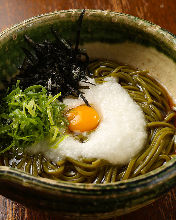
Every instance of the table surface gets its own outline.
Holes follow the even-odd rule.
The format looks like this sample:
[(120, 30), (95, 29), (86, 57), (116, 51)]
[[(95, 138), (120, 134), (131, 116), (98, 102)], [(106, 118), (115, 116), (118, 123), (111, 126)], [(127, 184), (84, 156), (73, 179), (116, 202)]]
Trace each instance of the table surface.
[[(0, 31), (1, 31), (8, 27), (25, 19), (41, 14), (58, 10), (71, 9), (76, 8), (99, 9), (108, 10), (127, 13), (150, 21), (157, 24), (175, 34), (176, 34), (176, 0), (0, 0)], [(129, 220), (133, 219), (137, 220), (141, 219), (145, 220), (150, 219), (170, 220), (176, 219), (176, 187), (171, 190), (165, 195), (161, 198), (155, 202), (139, 210), (124, 216), (116, 217), (110, 220)], [(25, 207), (2, 196), (0, 196), (0, 219), (18, 219), (16, 220), (24, 219), (28, 220), (37, 219), (42, 220), (63, 219), (63, 217), (53, 217), (48, 213), (38, 211)]]

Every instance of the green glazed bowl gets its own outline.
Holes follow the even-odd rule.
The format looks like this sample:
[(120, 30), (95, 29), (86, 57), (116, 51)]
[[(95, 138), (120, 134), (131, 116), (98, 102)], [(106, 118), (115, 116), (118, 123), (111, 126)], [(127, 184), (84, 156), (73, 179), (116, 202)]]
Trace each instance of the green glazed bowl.
[[(127, 213), (146, 205), (152, 202), (175, 185), (176, 179), (176, 157), (169, 162), (157, 169), (144, 175), (132, 179), (110, 184), (97, 185), (91, 184), (65, 183), (43, 178), (34, 177), (19, 170), (3, 166), (0, 167), (0, 193), (14, 200), (29, 206), (49, 211), (54, 214), (58, 213), (63, 216), (88, 218), (106, 218)], [(173, 97), (176, 97), (176, 37), (162, 29), (158, 26), (151, 23), (129, 15), (107, 11), (93, 10), (86, 10), (81, 31), (81, 46), (87, 49), (89, 56), (93, 58), (106, 58), (130, 65), (134, 66), (140, 69), (147, 69), (158, 80), (166, 87)], [(24, 39), (24, 34), (26, 34), (36, 41), (42, 41), (46, 39), (52, 40), (51, 27), (53, 26), (65, 39), (71, 39), (74, 43), (76, 32), (76, 22), (82, 10), (70, 10), (51, 13), (31, 18), (6, 30), (0, 34), (0, 86), (3, 86), (3, 79), (9, 79), (18, 72), (17, 67), (21, 65), (24, 58), (24, 54), (21, 48), (26, 46)]]

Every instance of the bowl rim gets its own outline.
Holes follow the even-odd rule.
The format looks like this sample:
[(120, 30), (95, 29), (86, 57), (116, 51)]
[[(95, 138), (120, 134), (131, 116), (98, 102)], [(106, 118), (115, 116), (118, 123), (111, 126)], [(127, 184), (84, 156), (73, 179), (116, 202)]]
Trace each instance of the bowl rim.
[[(134, 178), (113, 183), (102, 184), (82, 183), (72, 183), (53, 180), (47, 179), (48, 178), (35, 177), (20, 170), (5, 166), (0, 166), (0, 179), (5, 180), (9, 176), (13, 180), (17, 179), (20, 180), (22, 185), (26, 185), (26, 182), (32, 183), (31, 188), (35, 187), (36, 185), (40, 186), (44, 188), (57, 189), (67, 193), (71, 189), (76, 193), (79, 188), (79, 192), (84, 194), (85, 191), (90, 192), (90, 190), (96, 191), (103, 190), (115, 189), (122, 188), (126, 191), (130, 185), (134, 191), (141, 192), (149, 187), (151, 189), (156, 187), (166, 182), (176, 176), (176, 169), (174, 169), (176, 166), (176, 158), (173, 158), (168, 162), (164, 165), (154, 170), (147, 173)], [(106, 10), (98, 10), (86, 9), (85, 16), (90, 17), (93, 15), (108, 16), (112, 18), (113, 22), (117, 22), (123, 20), (127, 22), (126, 24), (132, 25), (136, 25), (141, 28), (150, 33), (155, 37), (156, 35), (162, 39), (164, 38), (165, 43), (171, 45), (172, 49), (176, 51), (176, 36), (168, 31), (153, 23), (149, 21), (127, 14), (118, 12), (114, 12)], [(10, 27), (4, 30), (0, 34), (0, 43), (9, 36), (12, 35), (21, 28), (27, 27), (34, 23), (41, 22), (45, 22), (45, 20), (55, 17), (64, 17), (68, 12), (77, 16), (83, 9), (71, 9), (69, 10), (63, 10), (47, 13), (32, 17)], [(137, 184), (137, 190), (135, 185)]]

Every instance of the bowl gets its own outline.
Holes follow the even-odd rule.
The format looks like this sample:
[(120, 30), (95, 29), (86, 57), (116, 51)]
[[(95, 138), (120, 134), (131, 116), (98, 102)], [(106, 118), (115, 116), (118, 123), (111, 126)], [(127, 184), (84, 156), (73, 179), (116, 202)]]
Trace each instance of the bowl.
[[(176, 177), (176, 157), (161, 167), (144, 175), (131, 179), (109, 184), (96, 184), (66, 183), (39, 177), (34, 177), (22, 171), (4, 166), (0, 166), (0, 193), (5, 196), (16, 201), (31, 207), (49, 211), (53, 214), (58, 214), (74, 218), (80, 217), (88, 219), (99, 218), (106, 218), (131, 212), (152, 202), (175, 185)], [(130, 65), (134, 66), (140, 69), (146, 69), (150, 71), (151, 75), (165, 85), (174, 98), (176, 95), (176, 91), (175, 87), (176, 81), (176, 40), (175, 36), (156, 25), (149, 22), (130, 15), (108, 11), (94, 10), (86, 10), (81, 31), (81, 46), (86, 49), (90, 57), (95, 58), (106, 58)], [(4, 78), (9, 79), (16, 74), (24, 58), (24, 54), (22, 49), (26, 44), (23, 36), (26, 34), (36, 41), (42, 41), (46, 39), (52, 40), (51, 28), (52, 26), (60, 32), (64, 38), (72, 38), (74, 43), (75, 38), (76, 22), (82, 10), (68, 10), (66, 11), (60, 11), (42, 15), (26, 20), (4, 31), (0, 35), (0, 86), (2, 86)]]

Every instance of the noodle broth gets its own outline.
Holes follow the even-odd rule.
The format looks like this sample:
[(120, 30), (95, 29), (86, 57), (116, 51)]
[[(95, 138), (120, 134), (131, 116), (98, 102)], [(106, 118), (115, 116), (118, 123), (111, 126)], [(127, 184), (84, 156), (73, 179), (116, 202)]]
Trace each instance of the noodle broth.
[(66, 181), (76, 183), (92, 183), (96, 184), (105, 183), (110, 183), (128, 179), (144, 174), (161, 166), (171, 159), (175, 156), (175, 144), (174, 140), (176, 127), (174, 125), (176, 113), (175, 112), (170, 104), (170, 99), (165, 89), (155, 80), (149, 75), (148, 71), (137, 70), (125, 65), (119, 65), (114, 62), (105, 60), (91, 62), (89, 66), (90, 76), (95, 79), (96, 83), (100, 84), (106, 81), (106, 77), (115, 77), (118, 79), (119, 83), (128, 93), (131, 97), (141, 108), (145, 116), (148, 137), (144, 147), (135, 157), (131, 158), (130, 162), (126, 165), (119, 165), (121, 164), (113, 165), (106, 161), (99, 158), (95, 159), (91, 158), (83, 158), (78, 160), (68, 157), (62, 160), (55, 162), (46, 157), (41, 153), (32, 155), (24, 152), (15, 154), (8, 152), (1, 156), (1, 165), (11, 166), (11, 167), (24, 170), (24, 171), (33, 175), (62, 181)]

